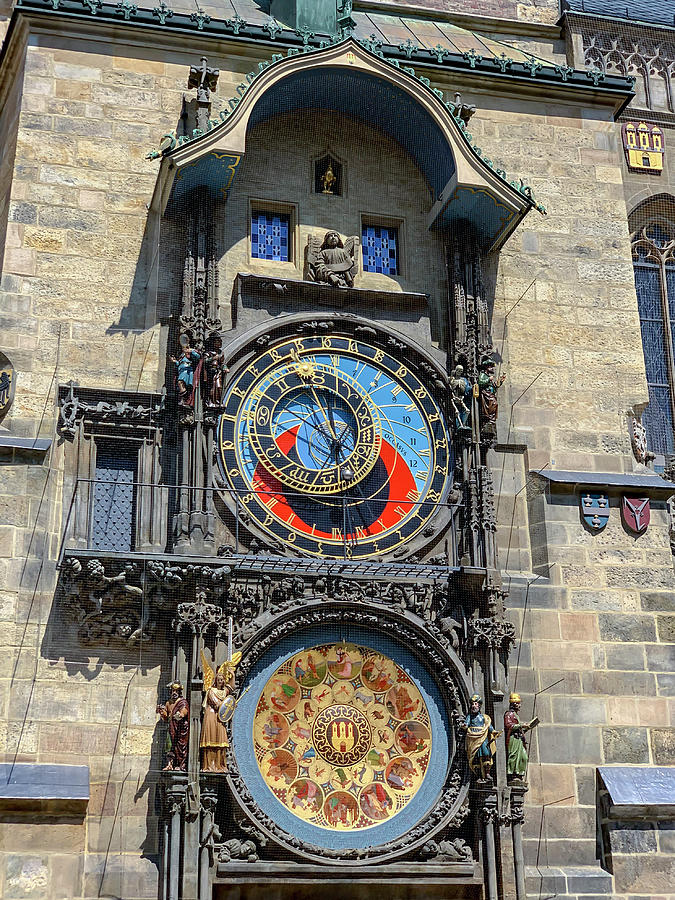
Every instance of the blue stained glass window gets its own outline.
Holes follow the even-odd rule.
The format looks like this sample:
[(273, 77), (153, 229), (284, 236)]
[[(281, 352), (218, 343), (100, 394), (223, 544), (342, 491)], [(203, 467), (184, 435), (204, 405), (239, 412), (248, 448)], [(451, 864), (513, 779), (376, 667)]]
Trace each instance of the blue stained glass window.
[(398, 229), (394, 227), (389, 227), (370, 225), (363, 225), (362, 230), (362, 245), (363, 271), (387, 275), (397, 275), (399, 270), (398, 253)]
[(290, 261), (289, 246), (290, 218), (289, 214), (256, 211), (252, 213), (251, 232), (251, 251), (253, 257), (275, 261)]
[(94, 488), (91, 528), (92, 548), (120, 552), (134, 550), (135, 494), (136, 469), (138, 452), (135, 447), (119, 443), (112, 443), (108, 446), (97, 446), (96, 459), (96, 481)]

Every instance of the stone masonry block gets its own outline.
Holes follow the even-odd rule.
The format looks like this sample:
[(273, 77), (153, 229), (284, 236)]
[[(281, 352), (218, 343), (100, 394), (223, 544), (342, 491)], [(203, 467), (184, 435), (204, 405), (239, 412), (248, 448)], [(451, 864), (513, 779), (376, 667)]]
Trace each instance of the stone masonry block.
[(656, 829), (652, 823), (618, 822), (612, 822), (607, 826), (611, 853), (644, 853), (653, 852), (657, 850)]
[(601, 613), (599, 617), (599, 622), (601, 639), (605, 641), (655, 641), (656, 635), (655, 620), (653, 616), (643, 615), (628, 615)]
[(642, 609), (649, 612), (662, 612), (675, 612), (675, 593), (671, 591), (656, 592), (650, 591), (645, 592), (641, 592), (640, 597)]
[(675, 822), (658, 822), (658, 842), (660, 850), (664, 853), (675, 854)]
[(675, 857), (666, 857), (654, 854), (624, 855), (616, 854), (613, 858), (613, 866), (615, 878), (615, 889), (617, 894), (630, 893), (650, 894), (659, 893), (669, 894), (675, 882)]
[(661, 729), (653, 728), (650, 731), (650, 739), (652, 750), (653, 761), (655, 765), (675, 765), (675, 728), (665, 728)]
[(661, 674), (657, 675), (657, 679), (658, 691), (660, 695), (670, 697), (675, 697), (675, 674)]
[(675, 672), (675, 644), (655, 644), (646, 646), (647, 666), (649, 670), (654, 671)]
[(645, 669), (645, 655), (643, 646), (632, 643), (623, 643), (619, 644), (607, 644), (604, 648), (606, 656), (606, 668), (613, 669), (629, 671)]
[(603, 728), (602, 733), (604, 757), (606, 763), (613, 763), (636, 764), (649, 762), (649, 751), (646, 728), (618, 727), (614, 728)]
[(617, 696), (645, 696), (649, 697), (654, 695), (655, 681), (654, 677), (651, 673), (607, 671), (582, 672), (582, 679), (584, 692)]
[(540, 725), (538, 729), (538, 742), (540, 759), (541, 763), (568, 763), (573, 764), (586, 763), (597, 764), (601, 758), (601, 728), (589, 726), (554, 726)]
[(659, 640), (665, 643), (675, 643), (675, 615), (659, 615), (657, 618), (657, 630)]

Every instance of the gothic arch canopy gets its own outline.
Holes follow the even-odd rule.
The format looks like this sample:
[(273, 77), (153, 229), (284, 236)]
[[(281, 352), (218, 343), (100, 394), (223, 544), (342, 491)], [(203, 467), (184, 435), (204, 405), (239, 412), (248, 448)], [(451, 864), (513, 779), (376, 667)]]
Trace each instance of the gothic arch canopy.
[(229, 114), (204, 132), (165, 151), (156, 197), (173, 205), (199, 185), (207, 187), (214, 199), (225, 199), (247, 148), (247, 138), (250, 128), (278, 113), (313, 108), (332, 110), (362, 120), (388, 134), (406, 150), (424, 175), (431, 191), (427, 223), (430, 229), (450, 226), (461, 221), (471, 221), (485, 249), (500, 246), (534, 204), (532, 198), (506, 181), (504, 173), (494, 169), (471, 144), (460, 121), (433, 90), (409, 71), (405, 71), (366, 49), (351, 37), (336, 45), (308, 53), (278, 58), (243, 87)]

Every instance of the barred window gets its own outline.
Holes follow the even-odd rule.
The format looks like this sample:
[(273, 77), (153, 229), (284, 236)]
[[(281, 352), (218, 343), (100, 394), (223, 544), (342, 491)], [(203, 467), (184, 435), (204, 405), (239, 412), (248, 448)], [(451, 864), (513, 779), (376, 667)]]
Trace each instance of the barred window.
[(667, 222), (656, 223), (652, 222), (633, 234), (632, 241), (635, 279), (650, 403), (641, 417), (647, 432), (649, 449), (656, 454), (668, 455), (675, 452), (675, 227)]
[(363, 224), (362, 229), (362, 247), (363, 271), (387, 275), (399, 275), (399, 247), (398, 228), (391, 227)]
[(277, 261), (290, 261), (289, 245), (290, 219), (290, 214), (254, 209), (252, 213), (251, 226), (251, 255), (255, 258)]
[(95, 549), (123, 552), (133, 550), (135, 545), (135, 519), (138, 448), (132, 445), (117, 441), (96, 442), (96, 478), (93, 494), (93, 507), (91, 521), (91, 546)]

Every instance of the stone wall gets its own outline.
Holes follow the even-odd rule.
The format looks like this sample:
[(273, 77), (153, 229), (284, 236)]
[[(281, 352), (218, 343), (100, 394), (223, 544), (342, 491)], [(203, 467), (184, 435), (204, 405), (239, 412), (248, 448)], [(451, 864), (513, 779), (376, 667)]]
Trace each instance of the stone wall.
[[(221, 292), (224, 303), (231, 296), (233, 280), (239, 271), (301, 280), (307, 275), (306, 256), (309, 235), (323, 239), (326, 230), (335, 229), (346, 237), (356, 235), (358, 270), (355, 286), (363, 289), (428, 293), (438, 316), (448, 300), (442, 242), (438, 234), (430, 234), (426, 227), (426, 213), (432, 202), (429, 187), (413, 161), (392, 139), (364, 124), (335, 113), (310, 110), (275, 117), (250, 129), (246, 150), (227, 203), (224, 228), (225, 255), (221, 265)], [(275, 201), (294, 214), (295, 261), (279, 264), (251, 257), (249, 226), (251, 203)], [(362, 271), (360, 247), (362, 218), (369, 222), (398, 227), (401, 275), (387, 276)], [(343, 162), (344, 195), (328, 196), (314, 191), (314, 162), (329, 152)]]
[[(542, 724), (535, 734), (526, 838), (528, 860), (536, 861), (543, 813), (548, 866), (590, 865), (595, 862), (595, 766), (608, 762), (669, 763), (672, 759), (673, 634), (672, 565), (663, 506), (655, 503), (653, 527), (638, 540), (624, 534), (615, 517), (602, 535), (589, 535), (579, 521), (575, 498), (537, 494), (526, 473), (543, 467), (614, 471), (632, 468), (625, 413), (647, 399), (628, 238), (621, 164), (610, 112), (474, 92), (467, 84), (464, 97), (480, 107), (470, 127), (485, 154), (530, 182), (549, 216), (530, 213), (489, 274), (495, 285), (494, 334), (508, 380), (500, 395), (499, 449), (494, 455), (502, 558), (511, 573), (511, 614), (520, 636), (511, 671), (528, 713), (536, 691), (565, 679), (536, 700)], [(138, 277), (157, 165), (144, 155), (179, 120), (187, 70), (200, 53), (67, 41), (43, 35), (27, 48), (25, 77), (17, 80), (15, 103), (21, 105), (12, 177), (0, 170), (0, 195), (10, 185), (3, 282), (8, 352), (18, 372), (17, 396), (8, 426), (19, 435), (53, 435), (56, 384), (73, 378), (88, 386), (151, 389), (162, 383), (164, 368), (161, 314)], [(18, 454), (6, 460), (0, 497), (1, 651), (6, 660), (0, 691), (6, 723), (4, 760), (82, 763), (91, 767), (92, 797), (86, 822), (47, 826), (28, 820), (3, 826), (2, 896), (154, 896), (156, 892), (155, 774), (160, 764), (163, 731), (155, 727), (154, 709), (168, 679), (158, 658), (55, 658), (44, 648), (54, 592), (54, 566), (62, 525), (62, 449), (56, 445), (46, 459)], [(318, 123), (307, 138), (304, 159), (289, 171), (292, 132), (260, 126), (256, 154), (268, 149), (267, 198), (308, 205), (302, 228), (337, 227), (352, 234), (363, 211), (410, 217), (425, 252), (414, 256), (421, 273), (404, 286), (443, 294), (443, 260), (432, 261), (434, 242), (420, 237), (422, 179), (398, 149), (387, 144), (392, 165), (386, 197), (378, 192), (372, 149), (355, 155), (341, 132), (329, 136), (351, 167), (349, 193), (335, 223), (298, 185), (310, 179), (306, 157), (328, 139)], [(238, 237), (223, 270), (227, 279), (243, 262), (241, 242), (248, 193), (262, 194), (256, 168), (244, 162), (232, 201)], [(253, 61), (212, 59), (222, 69), (218, 98), (229, 97)], [(664, 896), (653, 854), (643, 864), (646, 891)], [(352, 194), (351, 170), (367, 184), (362, 198)], [(636, 883), (627, 878), (616, 890), (635, 895)], [(10, 103), (6, 121), (16, 120)]]

